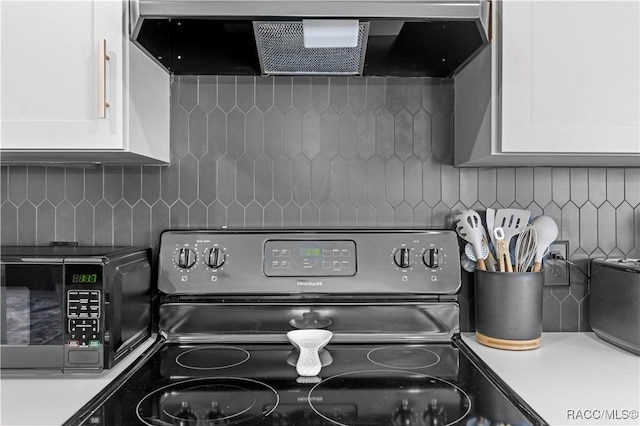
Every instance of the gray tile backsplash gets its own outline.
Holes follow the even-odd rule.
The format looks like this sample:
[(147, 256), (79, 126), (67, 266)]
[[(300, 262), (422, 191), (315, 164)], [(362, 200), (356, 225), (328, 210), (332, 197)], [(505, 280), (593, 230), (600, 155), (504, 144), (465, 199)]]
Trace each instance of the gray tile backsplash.
[[(106, 167), (102, 168), (2, 167), (0, 176), (2, 243), (29, 245), (71, 240), (90, 245), (157, 245), (161, 230), (172, 228), (241, 227), (312, 228), (354, 227), (365, 228), (452, 228), (453, 214), (466, 208), (515, 207), (531, 209), (533, 216), (543, 213), (558, 221), (561, 239), (569, 241), (572, 260), (585, 271), (589, 258), (608, 256), (640, 257), (640, 168), (453, 168), (452, 161), (453, 84), (450, 80), (385, 78), (234, 77), (176, 76), (172, 84), (171, 144), (172, 160), (171, 167)], [(588, 331), (588, 286), (583, 276), (572, 267), (570, 287), (545, 288), (544, 329), (548, 331)], [(469, 285), (470, 275), (465, 275), (461, 300), (463, 329), (472, 329), (473, 285)]]

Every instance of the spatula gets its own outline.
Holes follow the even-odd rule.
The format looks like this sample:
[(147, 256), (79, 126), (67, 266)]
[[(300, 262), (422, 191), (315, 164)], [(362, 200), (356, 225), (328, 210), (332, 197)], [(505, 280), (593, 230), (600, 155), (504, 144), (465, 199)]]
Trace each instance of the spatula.
[(507, 255), (509, 252), (510, 242), (512, 237), (520, 233), (528, 223), (531, 214), (529, 210), (515, 209), (498, 209), (496, 212), (494, 228), (499, 227), (503, 229), (505, 243), (507, 250)]

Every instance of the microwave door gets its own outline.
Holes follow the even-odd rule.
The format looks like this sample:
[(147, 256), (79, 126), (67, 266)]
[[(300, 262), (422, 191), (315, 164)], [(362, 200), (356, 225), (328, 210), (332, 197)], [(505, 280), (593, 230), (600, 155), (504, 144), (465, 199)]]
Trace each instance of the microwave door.
[(3, 369), (24, 369), (31, 368), (58, 369), (63, 367), (64, 328), (65, 322), (63, 283), (63, 271), (61, 263), (33, 264), (19, 263), (2, 263), (0, 295), (0, 337), (1, 365)]

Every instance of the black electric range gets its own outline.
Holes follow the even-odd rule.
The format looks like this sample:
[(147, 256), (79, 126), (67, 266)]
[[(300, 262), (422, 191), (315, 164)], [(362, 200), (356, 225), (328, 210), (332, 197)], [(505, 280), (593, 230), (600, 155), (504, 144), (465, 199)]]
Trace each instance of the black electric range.
[[(498, 377), (460, 340), (457, 295), (461, 283), (457, 237), (451, 231), (222, 231), (166, 231), (161, 238), (158, 287), (161, 293), (157, 342), (113, 383), (65, 424), (74, 425), (427, 425), (547, 424)], [(301, 352), (287, 340), (286, 332), (294, 330), (326, 329), (334, 333), (330, 343), (317, 352), (320, 372), (313, 376), (300, 376), (295, 369)]]

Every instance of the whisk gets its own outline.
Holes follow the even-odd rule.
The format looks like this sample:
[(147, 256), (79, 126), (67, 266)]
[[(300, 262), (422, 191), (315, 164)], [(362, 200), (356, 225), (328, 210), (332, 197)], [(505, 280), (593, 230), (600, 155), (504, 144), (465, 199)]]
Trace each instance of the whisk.
[(526, 225), (518, 236), (515, 247), (515, 272), (527, 272), (534, 260), (537, 249), (539, 237), (535, 226), (529, 224)]

